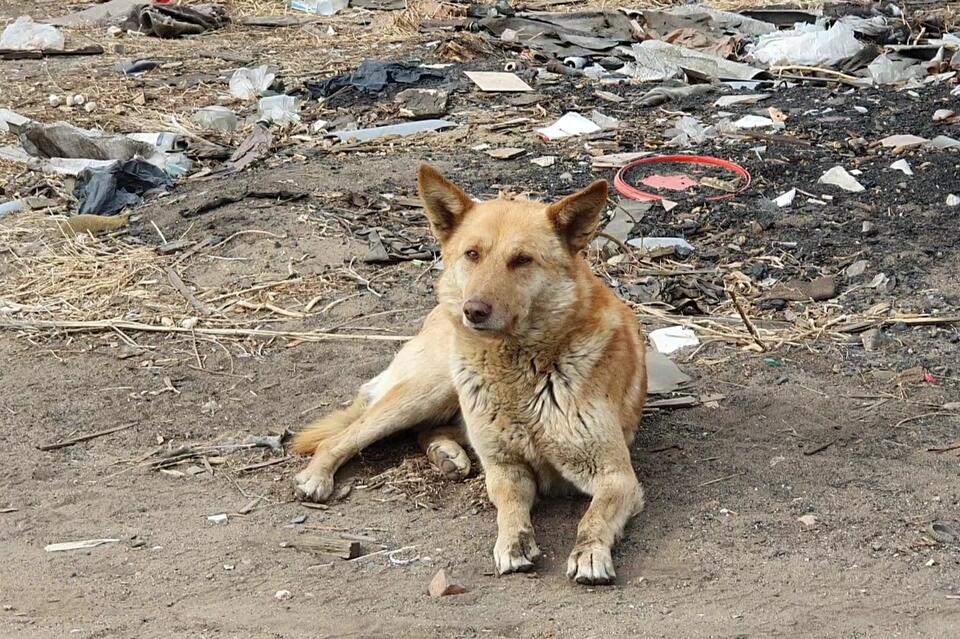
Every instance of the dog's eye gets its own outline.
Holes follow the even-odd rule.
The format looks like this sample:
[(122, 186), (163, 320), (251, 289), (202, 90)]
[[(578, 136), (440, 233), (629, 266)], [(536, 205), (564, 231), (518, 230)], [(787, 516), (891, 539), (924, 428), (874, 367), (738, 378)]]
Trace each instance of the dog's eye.
[(468, 260), (472, 262), (477, 262), (480, 258), (480, 253), (476, 250), (473, 249), (466, 251), (465, 256)]
[(533, 259), (530, 255), (521, 254), (512, 258), (510, 262), (510, 267), (515, 268), (523, 267), (532, 263)]

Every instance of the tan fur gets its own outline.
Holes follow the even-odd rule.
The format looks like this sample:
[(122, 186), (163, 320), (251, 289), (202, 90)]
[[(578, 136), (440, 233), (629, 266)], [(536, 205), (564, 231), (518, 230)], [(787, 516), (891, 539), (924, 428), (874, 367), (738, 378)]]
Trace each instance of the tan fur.
[(488, 493), (497, 510), (498, 535), (494, 550), (495, 565), (500, 574), (531, 569), (539, 553), (529, 512), (537, 494), (560, 494), (573, 488), (594, 498), (580, 523), (566, 573), (580, 583), (609, 583), (615, 576), (610, 551), (628, 519), (643, 507), (643, 492), (632, 469), (628, 447), (638, 427), (647, 391), (643, 339), (633, 313), (592, 273), (580, 254), (594, 234), (606, 201), (607, 187), (602, 181), (553, 205), (523, 200), (494, 200), (478, 204), (430, 167), (420, 169), (419, 187), (432, 227), (442, 245), (445, 269), (438, 285), (439, 305), (430, 313), (420, 334), (403, 348), (387, 370), (361, 389), (350, 424), (343, 412), (307, 430), (301, 441), (315, 446), (314, 458), (296, 480), (299, 498), (321, 500), (329, 496), (337, 468), (365, 446), (395, 431), (426, 426), (418, 439), (431, 461), (451, 477), (464, 477), (469, 470), (459, 420), (484, 469)]

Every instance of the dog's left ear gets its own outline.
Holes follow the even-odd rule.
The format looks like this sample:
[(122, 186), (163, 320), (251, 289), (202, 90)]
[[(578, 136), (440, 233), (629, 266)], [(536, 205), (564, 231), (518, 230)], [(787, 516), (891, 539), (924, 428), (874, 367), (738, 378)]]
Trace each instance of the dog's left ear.
[(548, 207), (548, 216), (560, 236), (566, 243), (572, 252), (576, 253), (586, 248), (596, 232), (604, 209), (607, 202), (608, 186), (606, 181), (598, 180), (585, 189), (567, 197)]

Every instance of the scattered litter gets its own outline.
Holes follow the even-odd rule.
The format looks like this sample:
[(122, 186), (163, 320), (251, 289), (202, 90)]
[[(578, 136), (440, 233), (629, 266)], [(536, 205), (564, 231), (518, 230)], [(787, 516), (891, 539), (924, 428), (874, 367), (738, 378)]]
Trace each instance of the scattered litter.
[(794, 188), (782, 194), (773, 200), (776, 205), (780, 208), (785, 208), (791, 206), (791, 205), (795, 199), (798, 190)]
[(95, 548), (99, 546), (117, 543), (121, 540), (117, 539), (90, 539), (81, 541), (56, 543), (45, 546), (44, 549), (47, 552), (58, 552), (78, 550), (85, 550)]
[(722, 96), (714, 102), (714, 106), (722, 108), (743, 104), (746, 105), (754, 105), (761, 101), (765, 100), (771, 96), (767, 93), (759, 94), (742, 94)]
[(874, 83), (878, 85), (895, 85), (904, 83), (914, 79), (926, 73), (922, 67), (913, 60), (894, 60), (885, 54), (876, 58), (868, 65), (867, 70)]
[(79, 201), (79, 212), (83, 214), (96, 213), (102, 215), (114, 214), (126, 208), (138, 206), (149, 192), (172, 188), (173, 182), (169, 175), (161, 169), (143, 160), (134, 159), (105, 168), (84, 169), (79, 175), (73, 194)]
[(432, 118), (440, 116), (446, 113), (449, 96), (449, 92), (438, 89), (407, 89), (397, 94), (395, 101), (400, 104), (400, 115), (412, 118)]
[(715, 186), (724, 183), (724, 191), (731, 189), (733, 184), (737, 183), (738, 187), (735, 191), (701, 197), (706, 201), (721, 201), (735, 197), (747, 189), (751, 182), (751, 175), (741, 166), (725, 160), (708, 156), (684, 155), (671, 155), (642, 158), (635, 160), (620, 169), (614, 179), (614, 187), (622, 195), (630, 199), (642, 201), (656, 201), (664, 199), (661, 195), (640, 190), (639, 183), (656, 189), (658, 184), (662, 186), (692, 188), (700, 185), (704, 178), (694, 179), (684, 173), (650, 175), (645, 173), (647, 168), (664, 171), (676, 167), (701, 175), (710, 170), (729, 176), (722, 178), (715, 175), (704, 175), (716, 179)]
[(227, 514), (217, 514), (215, 515), (207, 516), (207, 520), (215, 524), (228, 524), (229, 519)]
[(862, 192), (866, 190), (854, 177), (841, 166), (835, 166), (827, 171), (819, 178), (818, 183), (836, 186), (849, 192)]
[(238, 118), (236, 114), (228, 108), (219, 106), (208, 106), (197, 110), (192, 114), (191, 118), (193, 122), (207, 130), (215, 131), (228, 134), (234, 132), (238, 126)]
[(829, 30), (820, 25), (799, 24), (793, 29), (760, 35), (755, 45), (748, 48), (748, 59), (769, 66), (796, 65), (817, 67), (822, 66), (830, 67), (857, 54), (861, 50), (862, 46), (855, 36), (853, 29), (844, 23), (837, 22)]
[(443, 74), (440, 70), (428, 67), (394, 62), (387, 62), (376, 60), (364, 60), (355, 71), (335, 76), (318, 83), (307, 83), (306, 87), (310, 92), (312, 98), (328, 97), (346, 87), (351, 87), (369, 93), (380, 93), (390, 86), (396, 84), (415, 84), (426, 78), (442, 78)]
[(469, 71), (464, 73), (481, 91), (488, 92), (528, 92), (534, 90), (527, 83), (514, 73), (502, 72), (489, 72)]
[(462, 584), (448, 576), (445, 569), (441, 569), (435, 574), (428, 587), (428, 592), (431, 597), (439, 598), (440, 597), (462, 594), (469, 592)]
[(275, 593), (274, 598), (279, 601), (285, 601), (291, 599), (293, 596), (291, 592), (287, 590), (279, 590)]
[(614, 130), (620, 128), (622, 125), (621, 121), (616, 118), (608, 116), (597, 110), (593, 110), (589, 118), (604, 130)]
[(936, 150), (943, 150), (955, 148), (960, 148), (960, 141), (947, 136), (939, 135), (928, 142), (923, 146)]
[(575, 112), (568, 112), (553, 124), (547, 127), (535, 129), (536, 131), (545, 141), (552, 141), (569, 137), (594, 133), (600, 131), (601, 127), (595, 122)]
[(648, 335), (649, 339), (654, 347), (658, 352), (666, 355), (687, 347), (697, 346), (701, 343), (693, 330), (682, 326), (671, 326), (651, 331)]
[(949, 109), (939, 109), (934, 112), (933, 117), (933, 122), (940, 123), (949, 121), (953, 119), (956, 115), (954, 111)]
[(118, 22), (130, 14), (131, 10), (138, 5), (145, 4), (144, 0), (108, 0), (110, 1), (74, 13), (47, 20), (50, 24), (73, 27), (86, 26), (102, 26), (115, 21)]
[(668, 395), (678, 391), (691, 382), (692, 378), (682, 372), (674, 362), (661, 353), (655, 350), (648, 350), (645, 357), (647, 371), (648, 393), (653, 394)]
[(862, 276), (865, 272), (870, 263), (866, 260), (857, 260), (847, 267), (844, 272), (845, 276), (849, 278), (856, 278)]
[(251, 100), (258, 97), (271, 86), (275, 78), (275, 74), (269, 71), (266, 65), (253, 68), (240, 68), (235, 71), (229, 82), (230, 94), (240, 100)]
[(263, 122), (284, 126), (300, 123), (300, 117), (297, 111), (297, 100), (293, 96), (285, 95), (276, 95), (262, 98), (258, 101), (258, 119)]
[(900, 171), (906, 175), (910, 176), (914, 174), (909, 164), (906, 159), (902, 159), (897, 161), (890, 165), (890, 168), (896, 170)]
[(834, 277), (826, 276), (809, 281), (793, 280), (777, 285), (762, 295), (760, 299), (775, 299), (789, 301), (822, 301), (830, 299), (837, 295), (837, 284)]
[(422, 120), (407, 123), (355, 130), (336, 131), (329, 134), (331, 136), (345, 142), (353, 141), (364, 142), (389, 136), (397, 136), (402, 137), (456, 127), (456, 123), (445, 120)]
[(881, 145), (888, 148), (908, 148), (918, 146), (928, 142), (928, 140), (921, 137), (909, 134), (904, 134), (902, 135), (892, 135), (880, 140)]
[(133, 8), (123, 26), (126, 30), (166, 39), (172, 39), (198, 35), (224, 27), (230, 22), (223, 7), (215, 4), (188, 6), (180, 4), (155, 4), (139, 5)]
[(308, 518), (308, 514), (301, 514), (296, 516), (291, 519), (291, 523), (297, 525), (302, 524), (306, 522)]
[(640, 82), (661, 81), (692, 74), (705, 78), (747, 81), (766, 73), (761, 69), (745, 64), (728, 60), (705, 52), (671, 44), (658, 40), (646, 40), (632, 45), (631, 50), (635, 60), (632, 76), (634, 80)]
[(65, 237), (89, 234), (95, 235), (104, 232), (114, 231), (124, 227), (129, 223), (129, 214), (115, 215), (104, 215), (80, 214), (68, 218), (62, 222), (58, 222), (58, 227)]
[(0, 205), (0, 219), (2, 219), (8, 215), (18, 212), (23, 208), (23, 200), (11, 200)]
[(680, 257), (685, 257), (694, 251), (695, 247), (682, 238), (674, 237), (643, 237), (641, 238), (634, 238), (627, 241), (628, 245), (638, 248), (643, 252), (648, 253), (664, 251), (668, 250), (669, 252), (674, 253)]
[(0, 36), (0, 49), (27, 50), (63, 50), (65, 46), (64, 37), (56, 27), (49, 25), (35, 23), (30, 16), (21, 16), (5, 28)]
[(526, 150), (522, 148), (510, 147), (505, 148), (499, 148), (486, 150), (486, 154), (494, 159), (503, 160), (510, 160), (521, 156), (525, 154)]
[(349, 6), (349, 0), (290, 0), (290, 8), (294, 10), (315, 14), (328, 17), (336, 14)]
[(547, 168), (553, 166), (556, 162), (558, 156), (543, 156), (529, 160), (531, 163), (536, 165), (542, 168)]
[(811, 514), (809, 514), (800, 517), (796, 520), (805, 526), (810, 527), (817, 525), (819, 521), (817, 517)]
[(733, 123), (733, 126), (739, 129), (747, 129), (760, 128), (774, 126), (775, 122), (771, 119), (766, 117), (753, 115), (746, 115)]

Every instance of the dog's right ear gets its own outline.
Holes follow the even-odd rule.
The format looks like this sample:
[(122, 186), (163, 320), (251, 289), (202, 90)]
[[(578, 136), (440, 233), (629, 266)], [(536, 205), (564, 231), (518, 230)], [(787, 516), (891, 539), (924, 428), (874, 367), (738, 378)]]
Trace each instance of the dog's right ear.
[(474, 207), (475, 203), (464, 191), (448, 180), (435, 169), (427, 164), (422, 164), (419, 169), (418, 176), (418, 190), (425, 207), (426, 213), (434, 233), (441, 243), (445, 243), (451, 236), (462, 221), (465, 215)]

